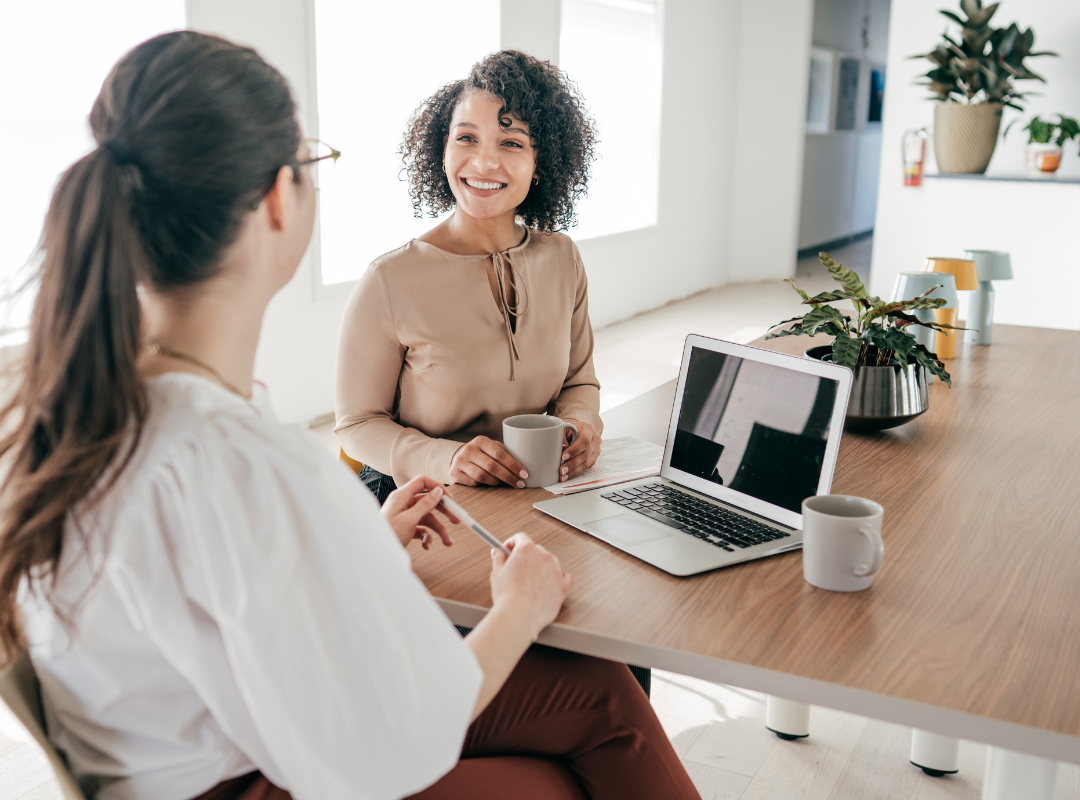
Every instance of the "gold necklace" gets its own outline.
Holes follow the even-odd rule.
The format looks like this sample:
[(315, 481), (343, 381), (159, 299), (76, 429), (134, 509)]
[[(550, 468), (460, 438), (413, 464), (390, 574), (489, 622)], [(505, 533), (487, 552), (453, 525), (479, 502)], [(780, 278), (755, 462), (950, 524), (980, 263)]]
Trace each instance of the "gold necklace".
[(146, 343), (151, 354), (158, 356), (163, 356), (190, 363), (207, 371), (226, 389), (244, 399), (249, 401), (251, 398), (225, 379), (218, 370), (205, 362), (192, 356), (173, 350), (152, 339), (147, 339)]

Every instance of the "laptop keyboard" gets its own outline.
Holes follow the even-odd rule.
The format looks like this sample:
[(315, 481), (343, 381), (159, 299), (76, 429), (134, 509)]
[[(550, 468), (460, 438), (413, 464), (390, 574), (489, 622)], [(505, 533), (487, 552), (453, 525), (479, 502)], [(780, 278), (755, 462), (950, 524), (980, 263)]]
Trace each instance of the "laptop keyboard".
[(789, 534), (679, 490), (670, 485), (657, 482), (601, 495), (602, 497), (730, 552), (734, 552), (736, 548), (747, 548), (757, 544), (791, 536)]

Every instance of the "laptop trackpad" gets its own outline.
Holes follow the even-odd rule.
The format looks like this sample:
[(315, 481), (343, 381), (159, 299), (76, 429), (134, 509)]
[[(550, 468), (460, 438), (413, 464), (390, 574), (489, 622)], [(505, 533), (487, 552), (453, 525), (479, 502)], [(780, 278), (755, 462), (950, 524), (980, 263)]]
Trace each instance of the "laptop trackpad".
[(635, 513), (627, 513), (586, 523), (583, 527), (590, 532), (594, 532), (601, 538), (624, 547), (638, 546), (675, 535), (674, 531), (668, 532), (663, 526)]

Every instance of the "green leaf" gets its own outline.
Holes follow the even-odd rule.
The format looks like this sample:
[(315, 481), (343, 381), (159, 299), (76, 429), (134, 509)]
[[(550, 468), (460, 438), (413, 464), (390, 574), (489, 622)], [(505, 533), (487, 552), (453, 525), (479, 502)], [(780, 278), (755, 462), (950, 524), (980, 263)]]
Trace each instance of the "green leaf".
[(871, 320), (883, 317), (899, 317), (903, 319), (901, 312), (916, 310), (926, 310), (938, 308), (944, 305), (946, 301), (941, 298), (929, 298), (924, 295), (913, 300), (884, 303), (879, 303), (875, 305), (869, 318)]
[(844, 334), (836, 336), (832, 344), (832, 360), (834, 363), (846, 366), (854, 370), (856, 366), (861, 349), (860, 341)]
[(819, 259), (829, 272), (831, 276), (849, 292), (860, 298), (866, 298), (866, 289), (858, 275), (853, 271), (836, 262), (828, 253), (820, 252)]
[(858, 296), (843, 290), (837, 290), (830, 292), (824, 292), (817, 295), (804, 301), (807, 304), (815, 304), (831, 302), (846, 299), (860, 299)]
[(816, 307), (803, 318), (802, 327), (808, 335), (815, 335), (824, 325), (831, 323), (838, 326), (842, 329), (847, 327), (848, 321), (841, 313), (831, 306), (823, 305)]
[(931, 353), (922, 344), (917, 344), (912, 353), (917, 363), (945, 382), (951, 389), (951, 378), (945, 369), (942, 361), (937, 358), (935, 354)]
[(775, 329), (793, 322), (800, 322), (805, 318), (802, 316), (796, 317), (785, 320), (772, 326), (771, 326), (769, 330)]
[(788, 336), (801, 335), (808, 335), (801, 325), (796, 325), (791, 328), (777, 331), (774, 333), (770, 333), (763, 338), (766, 342), (771, 339), (780, 338)]
[(792, 280), (788, 279), (784, 279), (784, 281), (790, 284), (799, 294), (802, 298), (804, 302), (808, 301), (809, 297), (807, 293), (796, 286)]
[(874, 327), (864, 332), (864, 338), (881, 350), (893, 350), (900, 362), (906, 364), (908, 360), (908, 356), (917, 344), (915, 338), (901, 328), (890, 328), (886, 329)]
[(907, 314), (902, 311), (895, 311), (887, 314), (887, 317), (893, 321), (894, 326), (901, 328), (910, 325), (920, 325), (925, 327), (929, 327), (934, 323), (927, 323), (915, 316)]

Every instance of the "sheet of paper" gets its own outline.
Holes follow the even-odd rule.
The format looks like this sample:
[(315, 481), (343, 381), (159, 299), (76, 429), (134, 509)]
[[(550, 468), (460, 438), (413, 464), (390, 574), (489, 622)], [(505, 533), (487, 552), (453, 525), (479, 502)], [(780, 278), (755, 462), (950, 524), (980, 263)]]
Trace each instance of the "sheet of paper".
[(621, 437), (603, 441), (601, 453), (595, 464), (571, 480), (544, 488), (555, 494), (568, 494), (602, 487), (659, 474), (665, 448), (633, 437)]

